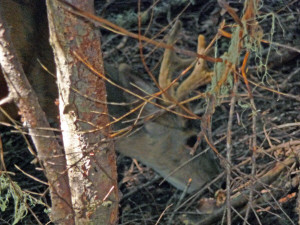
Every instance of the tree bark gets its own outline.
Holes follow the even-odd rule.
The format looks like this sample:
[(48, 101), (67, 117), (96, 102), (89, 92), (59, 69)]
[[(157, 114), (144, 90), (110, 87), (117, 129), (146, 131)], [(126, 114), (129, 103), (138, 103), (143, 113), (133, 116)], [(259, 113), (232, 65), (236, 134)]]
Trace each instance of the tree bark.
[(46, 116), (39, 104), (37, 96), (29, 84), (11, 41), (9, 31), (5, 26), (3, 18), (0, 11), (0, 62), (4, 76), (9, 87), (9, 95), (5, 100), (13, 99), (19, 109), (19, 113), (21, 114), (23, 123), (26, 127), (32, 139), (37, 151), (37, 156), (44, 169), (45, 174), (48, 180), (52, 204), (51, 215), (52, 222), (53, 221), (60, 224), (74, 224), (73, 215), (73, 211), (71, 201), (71, 193), (70, 193), (68, 177), (66, 171), (66, 164), (64, 154), (61, 147), (58, 143), (54, 133), (50, 130), (50, 126), (46, 118)]
[[(76, 55), (80, 55), (102, 74), (104, 70), (101, 52), (100, 33), (89, 23), (75, 16), (67, 10), (64, 4), (53, 0), (47, 0), (47, 6), (50, 31), (50, 41), (54, 50), (55, 60), (57, 68), (57, 80), (59, 91), (59, 103), (61, 126), (70, 184), (72, 199), (72, 203), (75, 213), (75, 224), (116, 224), (118, 217), (118, 199), (117, 174), (114, 149), (112, 143), (109, 139), (109, 130), (107, 126), (109, 120), (106, 105), (98, 102), (106, 102), (106, 91), (104, 81), (96, 75), (80, 61)], [(92, 13), (94, 12), (94, 2), (91, 0), (86, 1), (78, 0), (68, 0), (67, 2), (79, 8)]]

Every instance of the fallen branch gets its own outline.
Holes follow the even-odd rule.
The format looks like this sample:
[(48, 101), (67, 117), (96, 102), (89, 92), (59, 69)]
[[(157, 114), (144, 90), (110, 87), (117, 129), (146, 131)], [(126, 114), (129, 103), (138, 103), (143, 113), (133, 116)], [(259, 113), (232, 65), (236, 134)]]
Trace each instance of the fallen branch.
[[(258, 178), (255, 182), (254, 180), (251, 188), (253, 192), (260, 192), (265, 186), (269, 185), (276, 180), (276, 179), (286, 168), (290, 166), (297, 161), (296, 160), (296, 159), (294, 155), (293, 155), (281, 162), (277, 162), (273, 169), (272, 169), (260, 178)], [(250, 192), (250, 188), (249, 190), (239, 191), (236, 195), (232, 197), (231, 202), (231, 206), (236, 209), (244, 207), (248, 202), (249, 201), (248, 197)], [(226, 210), (226, 205), (225, 205), (217, 209), (211, 214), (207, 216), (202, 220), (201, 220), (196, 224), (206, 225), (211, 224), (220, 220), (224, 213), (224, 210)], [(297, 145), (297, 147), (294, 151), (298, 153), (300, 149), (300, 145)]]

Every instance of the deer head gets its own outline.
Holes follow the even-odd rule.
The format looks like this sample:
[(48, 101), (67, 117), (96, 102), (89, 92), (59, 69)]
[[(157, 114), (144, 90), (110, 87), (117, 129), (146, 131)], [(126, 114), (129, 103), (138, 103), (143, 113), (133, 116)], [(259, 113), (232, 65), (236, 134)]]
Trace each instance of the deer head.
[[(207, 84), (214, 73), (207, 68), (206, 63), (203, 59), (180, 59), (173, 50), (165, 49), (158, 80), (158, 87), (155, 89), (133, 73), (128, 65), (124, 64), (120, 65), (119, 70), (118, 83), (127, 91), (122, 94), (125, 100), (132, 103), (131, 111), (138, 109), (139, 111), (138, 116), (135, 115), (133, 119), (134, 123), (129, 128), (130, 132), (126, 133), (123, 137), (116, 139), (116, 150), (125, 155), (137, 159), (152, 168), (178, 189), (184, 190), (191, 178), (191, 182), (188, 191), (191, 192), (201, 187), (212, 179), (218, 173), (218, 167), (210, 152), (203, 153), (202, 155), (192, 160), (188, 145), (191, 139), (196, 139), (196, 131), (192, 130), (187, 127), (187, 118), (197, 116), (190, 111), (189, 106), (181, 103), (191, 92), (200, 86)], [(180, 83), (174, 77), (175, 74), (194, 64), (194, 68), (190, 75)], [(181, 27), (181, 23), (177, 22), (170, 34), (168, 40), (168, 44), (173, 45)], [(124, 113), (124, 107), (112, 106), (108, 108), (114, 118), (120, 118)], [(114, 101), (116, 97), (120, 99), (121, 96), (117, 94), (116, 88), (108, 86), (108, 101)], [(198, 39), (198, 54), (204, 54), (205, 48), (205, 41), (204, 36), (200, 35)], [(115, 123), (114, 128), (117, 129), (128, 128), (128, 127), (121, 123)], [(163, 94), (158, 98), (157, 88)], [(133, 96), (132, 92), (139, 96), (140, 97)], [(117, 121), (119, 119), (114, 119), (113, 123)]]

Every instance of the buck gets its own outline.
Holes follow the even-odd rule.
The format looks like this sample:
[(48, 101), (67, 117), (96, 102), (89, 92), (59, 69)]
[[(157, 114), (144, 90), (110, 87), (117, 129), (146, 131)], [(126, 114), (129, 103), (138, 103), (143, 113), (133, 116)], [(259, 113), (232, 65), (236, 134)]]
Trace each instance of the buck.
[[(188, 186), (187, 192), (192, 192), (200, 188), (215, 177), (218, 172), (218, 165), (211, 152), (206, 152), (193, 159), (190, 150), (197, 136), (197, 131), (188, 127), (189, 120), (198, 118), (191, 110), (188, 104), (180, 103), (187, 98), (192, 91), (209, 82), (214, 73), (207, 68), (206, 63), (203, 59), (180, 59), (173, 50), (166, 49), (163, 58), (156, 88), (143, 81), (141, 77), (135, 75), (127, 64), (121, 64), (116, 73), (106, 65), (107, 75), (112, 82), (107, 84), (108, 102), (130, 103), (135, 108), (137, 103), (141, 104), (140, 113), (131, 116), (133, 121), (131, 126), (118, 120), (124, 113), (129, 112), (132, 108), (119, 105), (108, 104), (112, 120), (112, 134), (115, 138), (115, 149), (120, 153), (138, 160), (152, 168), (169, 182), (177, 188), (183, 190)], [(46, 18), (37, 20), (36, 14), (42, 14), (41, 8), (36, 5), (38, 1), (32, 2), (25, 7), (11, 0), (2, 0), (0, 7), (2, 14), (11, 28), (13, 42), (17, 50), (27, 76), (38, 95), (41, 105), (49, 118), (55, 119), (57, 115), (57, 108), (54, 104), (57, 93), (55, 80), (44, 71), (36, 61), (38, 57), (50, 70), (54, 71), (53, 57), (46, 37), (40, 37), (41, 29), (48, 35)], [(190, 75), (181, 82), (173, 81), (177, 73), (194, 64), (194, 68)], [(175, 45), (175, 40), (181, 28), (181, 23), (177, 21), (168, 38), (168, 44)], [(203, 54), (205, 47), (205, 38), (200, 35), (198, 39), (198, 53)], [(17, 111), (10, 106), (5, 105), (6, 109), (10, 109), (10, 114)], [(1, 88), (1, 97), (5, 97), (5, 90)], [(12, 9), (18, 12), (11, 16)], [(162, 95), (155, 95), (160, 91)], [(136, 93), (135, 97), (129, 93)]]

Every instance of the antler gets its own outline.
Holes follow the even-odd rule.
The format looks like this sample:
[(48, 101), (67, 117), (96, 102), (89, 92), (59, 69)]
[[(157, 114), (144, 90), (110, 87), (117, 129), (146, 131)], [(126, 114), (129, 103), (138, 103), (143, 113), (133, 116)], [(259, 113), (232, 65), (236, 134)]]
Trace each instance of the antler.
[[(206, 84), (210, 82), (214, 72), (208, 69), (206, 62), (203, 58), (199, 58), (195, 66), (193, 71), (188, 78), (183, 81), (177, 89), (176, 94), (176, 99), (179, 101), (185, 98), (189, 93), (197, 88)], [(199, 35), (198, 38), (198, 46), (197, 53), (200, 54), (204, 54), (206, 45), (205, 37), (203, 35)]]
[[(144, 120), (145, 123), (128, 136), (116, 140), (116, 149), (123, 154), (138, 159), (158, 172), (168, 181), (179, 189), (185, 189), (188, 182), (192, 180), (187, 191), (190, 192), (197, 190), (212, 179), (218, 172), (218, 165), (209, 151), (195, 160), (191, 160), (191, 156), (187, 148), (188, 140), (196, 135), (196, 131), (186, 128), (187, 123), (184, 117), (179, 117), (171, 113), (164, 113), (156, 117), (151, 119)], [(179, 99), (183, 99), (192, 90), (209, 81), (212, 74), (207, 68), (205, 60), (199, 59), (182, 59), (173, 51), (167, 48), (164, 53), (159, 76), (159, 89), (165, 91), (162, 95), (163, 100), (168, 104), (174, 103)], [(120, 83), (124, 87), (141, 96), (148, 96), (157, 90), (151, 90), (152, 86), (146, 86), (147, 82), (138, 79), (126, 64), (121, 64), (119, 68)], [(190, 76), (179, 85), (177, 79), (173, 79), (174, 74), (184, 69), (189, 66), (192, 68), (194, 62), (196, 65)], [(178, 21), (169, 35), (168, 46), (175, 43), (182, 24)], [(145, 115), (152, 115), (152, 113), (157, 112), (157, 105), (146, 104), (138, 116)], [(199, 36), (198, 45), (198, 53), (204, 53), (205, 43), (204, 36)], [(114, 108), (110, 107), (113, 116), (115, 115)], [(131, 102), (136, 98), (126, 98)], [(125, 124), (119, 123), (114, 126), (121, 125), (120, 128)], [(143, 87), (142, 93), (138, 87)], [(122, 77), (126, 78), (122, 82)], [(117, 114), (121, 111), (117, 109)], [(131, 85), (133, 83), (138, 85)]]
[[(172, 49), (165, 49), (165, 50), (163, 58), (161, 65), (159, 77), (159, 84), (161, 89), (166, 90), (167, 88), (167, 90), (162, 96), (163, 99), (167, 102), (169, 102), (175, 99), (175, 93), (174, 88), (178, 85), (176, 84), (171, 85), (172, 81), (172, 76), (174, 72), (185, 68), (190, 65), (193, 61), (193, 59), (183, 59), (178, 56), (177, 55)], [(174, 26), (173, 29), (170, 34), (168, 39), (167, 44), (171, 45), (175, 43), (176, 42), (176, 38), (178, 34), (180, 31), (182, 24), (180, 21), (177, 21)]]
[[(208, 69), (206, 62), (203, 58), (199, 58), (197, 61), (193, 71), (188, 78), (187, 78), (180, 84), (176, 83), (172, 84), (173, 79), (172, 77), (175, 72), (185, 68), (195, 61), (195, 59), (183, 59), (176, 55), (176, 53), (170, 49), (166, 49), (163, 58), (159, 76), (159, 84), (162, 89), (167, 91), (162, 95), (163, 99), (167, 102), (173, 101), (175, 100), (179, 101), (184, 99), (189, 93), (197, 88), (206, 84), (210, 82), (212, 75), (213, 77), (214, 72)], [(167, 43), (170, 45), (175, 43), (175, 39), (179, 32), (181, 27), (181, 22), (178, 21), (171, 32)], [(204, 54), (206, 44), (204, 35), (198, 35), (198, 45), (197, 54)]]

